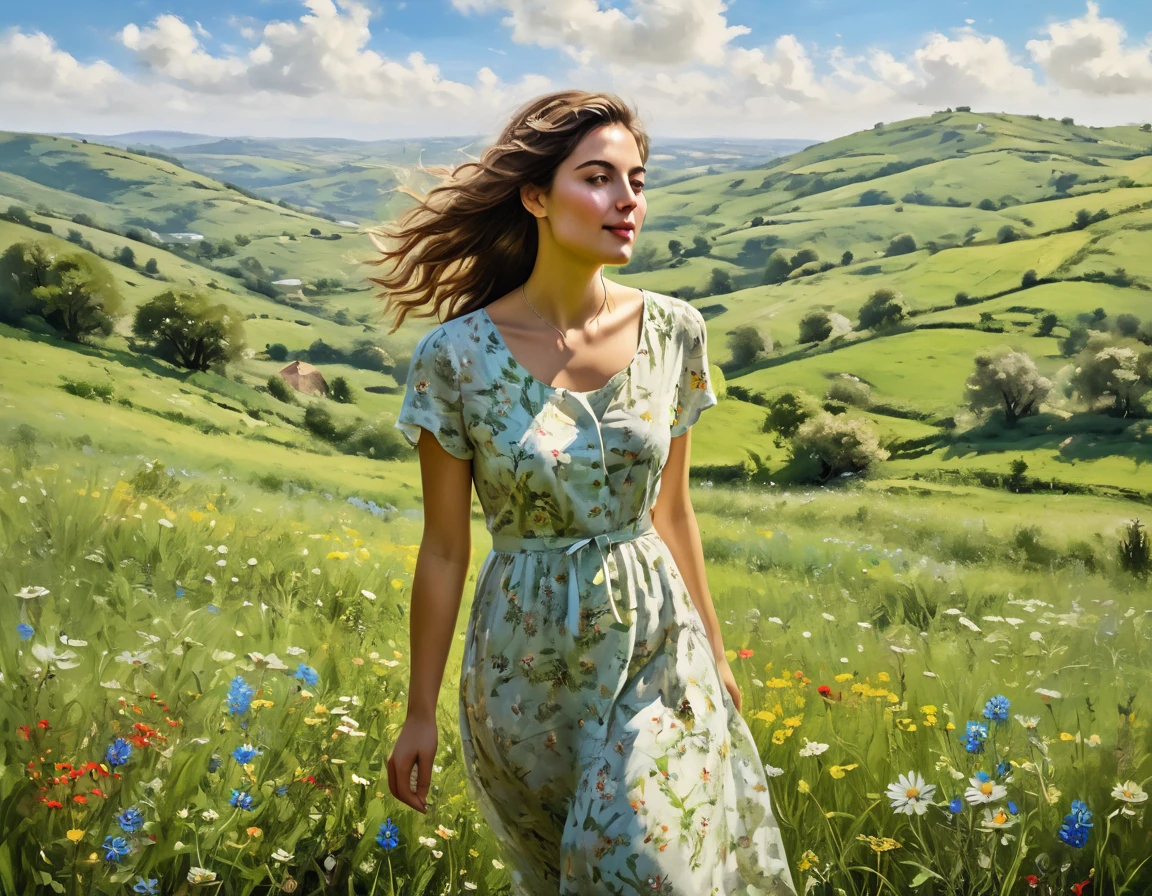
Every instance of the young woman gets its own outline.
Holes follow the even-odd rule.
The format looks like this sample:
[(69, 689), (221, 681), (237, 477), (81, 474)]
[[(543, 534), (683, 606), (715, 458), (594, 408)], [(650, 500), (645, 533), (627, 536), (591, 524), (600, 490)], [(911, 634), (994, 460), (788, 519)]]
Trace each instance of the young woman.
[(435, 709), (470, 561), (471, 490), (474, 481), (494, 544), (478, 573), (464, 649), (458, 707), (468, 789), (494, 833), (518, 894), (795, 894), (762, 763), (740, 711), (741, 696), (726, 659), (688, 489), (691, 425), (717, 400), (709, 384), (705, 325), (700, 312), (683, 300), (607, 281), (602, 268), (628, 263), (645, 216), (644, 178), (649, 142), (633, 113), (616, 95), (567, 90), (527, 102), (478, 161), (459, 166), (421, 201), (382, 233), (397, 245), (375, 244), (397, 267), (379, 280), (400, 324), (411, 309), (449, 304), (448, 318), (416, 345), (397, 426), (419, 453), (426, 519), (412, 588), (411, 677), (406, 721), (387, 763), (391, 793), (424, 813), (438, 737)]

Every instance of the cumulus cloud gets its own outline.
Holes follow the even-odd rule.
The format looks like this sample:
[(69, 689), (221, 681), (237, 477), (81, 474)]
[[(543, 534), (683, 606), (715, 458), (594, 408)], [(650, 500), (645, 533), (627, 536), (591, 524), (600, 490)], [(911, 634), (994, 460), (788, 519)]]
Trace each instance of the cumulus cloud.
[(721, 65), (730, 40), (751, 32), (746, 26), (729, 25), (724, 14), (727, 7), (723, 0), (632, 0), (632, 17), (615, 7), (601, 8), (597, 0), (452, 0), (454, 7), (464, 13), (507, 12), (502, 22), (510, 31), (511, 39), (518, 44), (560, 49), (577, 62), (587, 66), (596, 60), (676, 66), (687, 63)]
[(85, 65), (57, 46), (52, 38), (42, 33), (25, 34), (17, 30), (0, 37), (0, 58), (5, 61), (0, 67), (0, 95), (6, 104), (21, 104), (36, 105), (68, 100), (94, 104), (99, 108), (110, 108), (132, 102), (125, 94), (131, 85), (128, 79), (113, 66), (101, 61)]
[(1131, 94), (1152, 91), (1152, 41), (1139, 46), (1127, 46), (1125, 29), (1116, 19), (1100, 17), (1098, 3), (1088, 1), (1086, 14), (1082, 17), (1048, 25), (1048, 39), (1027, 41), (1026, 48), (1051, 80), (1061, 86), (1096, 94)]

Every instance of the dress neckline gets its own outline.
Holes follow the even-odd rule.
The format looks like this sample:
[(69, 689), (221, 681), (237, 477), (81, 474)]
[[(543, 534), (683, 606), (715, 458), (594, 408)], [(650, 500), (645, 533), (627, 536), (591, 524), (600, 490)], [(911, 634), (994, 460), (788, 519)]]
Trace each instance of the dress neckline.
[(517, 360), (508, 347), (499, 329), (488, 313), (485, 307), (478, 309), (494, 334), (503, 353), (518, 365), (524, 373), (544, 389), (553, 393), (583, 396), (590, 396), (602, 392), (632, 370), (640, 357), (644, 346), (650, 316), (649, 309), (649, 298), (647, 290), (640, 288), (642, 295), (642, 315), (639, 341), (635, 352), (628, 364), (612, 376), (601, 386), (591, 390), (582, 391), (553, 386), (537, 378), (522, 364)]

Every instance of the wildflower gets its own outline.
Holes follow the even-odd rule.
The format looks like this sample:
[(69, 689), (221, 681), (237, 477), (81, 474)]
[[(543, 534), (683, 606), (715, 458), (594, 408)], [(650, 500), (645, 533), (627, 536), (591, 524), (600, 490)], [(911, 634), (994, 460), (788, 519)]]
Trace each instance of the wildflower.
[(1070, 813), (1066, 814), (1058, 833), (1059, 838), (1067, 844), (1076, 848), (1081, 848), (1086, 844), (1093, 822), (1091, 821), (1092, 813), (1084, 802), (1079, 800), (1073, 800)]
[(197, 866), (192, 866), (189, 871), (187, 877), (188, 882), (193, 884), (208, 883), (216, 879), (216, 873)]
[(971, 720), (967, 722), (965, 734), (962, 739), (964, 742), (966, 751), (973, 754), (983, 752), (984, 748), (984, 743), (987, 738), (988, 732), (987, 725)]
[(1017, 714), (1013, 717), (1027, 730), (1035, 730), (1040, 722), (1040, 716), (1025, 716)]
[(399, 829), (392, 821), (389, 816), (385, 822), (381, 825), (375, 841), (384, 849), (389, 850), (394, 849), (399, 843)]
[(60, 669), (71, 669), (79, 665), (79, 660), (75, 651), (70, 650), (58, 651), (52, 646), (36, 644), (32, 646), (31, 651), (36, 660), (47, 665), (51, 664)]
[(146, 896), (156, 896), (159, 879), (153, 878), (147, 880), (139, 874), (137, 882), (132, 888), (134, 893), (141, 894), (146, 894)]
[(114, 817), (126, 833), (132, 833), (138, 830), (144, 824), (144, 819), (139, 810), (134, 807), (130, 807)]
[(970, 804), (994, 802), (1007, 797), (1007, 788), (1000, 784), (992, 782), (990, 776), (982, 770), (970, 778), (971, 786), (966, 789), (965, 797)]
[(230, 714), (242, 714), (248, 711), (255, 689), (248, 685), (242, 676), (235, 676), (232, 681), (226, 696), (227, 704)]
[(829, 745), (811, 741), (805, 737), (805, 745), (799, 750), (799, 754), (804, 757), (808, 757), (820, 755), (827, 750)]
[(257, 756), (262, 755), (262, 751), (256, 749), (250, 744), (245, 744), (235, 748), (232, 753), (233, 758), (241, 765), (245, 765), (251, 762)]
[(835, 779), (841, 779), (845, 777), (847, 772), (858, 767), (857, 762), (846, 766), (834, 765), (829, 768), (829, 775)]
[(132, 751), (132, 744), (122, 738), (117, 738), (115, 742), (107, 748), (105, 757), (109, 765), (113, 766), (117, 766), (126, 764)]
[(1034, 692), (1047, 699), (1059, 699), (1062, 695), (1060, 691), (1042, 688), (1036, 688)]
[(1148, 799), (1148, 794), (1143, 790), (1141, 786), (1132, 780), (1128, 780), (1121, 784), (1117, 784), (1112, 791), (1111, 795), (1116, 798), (1128, 803), (1134, 803), (1143, 802)]
[(449, 839), (455, 835), (455, 830), (447, 828), (441, 823), (436, 830), (437, 834), (445, 839)]
[(809, 849), (800, 857), (797, 864), (798, 870), (803, 872), (817, 865), (819, 861), (818, 857), (813, 851)]
[(752, 657), (754, 652), (750, 649), (741, 649), (737, 651), (738, 658), (744, 659)]
[(251, 810), (252, 806), (252, 796), (245, 792), (232, 789), (231, 796), (229, 802), (231, 806), (247, 810)]
[(21, 623), (16, 627), (21, 640), (28, 640), (34, 636), (34, 629), (26, 623)]
[(27, 600), (39, 598), (47, 595), (50, 593), (49, 589), (39, 586), (29, 586), (22, 589), (16, 593), (16, 597)]
[(958, 796), (951, 799), (948, 805), (950, 811), (954, 814), (959, 814), (963, 808), (963, 800)]
[(1029, 887), (1034, 889), (1038, 887), (1039, 883), (1039, 879), (1037, 875), (1031, 874), (1026, 875), (1025, 879), (1029, 886)]
[(901, 844), (892, 838), (879, 838), (872, 836), (858, 835), (857, 839), (862, 841), (868, 843), (874, 852), (880, 853), (894, 849), (900, 848)]
[(319, 682), (319, 675), (315, 669), (305, 664), (300, 663), (297, 668), (294, 678), (303, 681), (308, 687), (313, 687)]
[(1001, 695), (997, 695), (988, 700), (983, 711), (984, 718), (994, 721), (1002, 722), (1008, 720), (1009, 702), (1007, 698)]
[(201, 815), (204, 820), (209, 823), (213, 822), (219, 818), (219, 814), (213, 809), (210, 808), (203, 811)]
[(1003, 809), (997, 809), (994, 813), (991, 808), (984, 808), (980, 827), (984, 830), (995, 830), (1008, 827), (1016, 823), (1017, 819), (1013, 817)]
[(278, 848), (271, 856), (272, 859), (277, 862), (284, 863), (289, 861), (293, 858), (293, 854), (290, 854), (281, 848)]
[(105, 860), (111, 862), (119, 862), (120, 858), (127, 855), (130, 851), (130, 846), (124, 838), (108, 835), (105, 840), (103, 846), (105, 853)]
[(915, 813), (921, 815), (925, 813), (935, 791), (935, 785), (928, 785), (918, 772), (913, 771), (906, 775), (900, 775), (897, 782), (890, 784), (887, 789), (886, 794), (891, 802), (891, 807), (894, 811), (903, 812), (909, 815)]
[(84, 837), (85, 831), (81, 829), (71, 829), (66, 832), (67, 839), (73, 842), (78, 842)]
[(258, 668), (265, 668), (275, 671), (287, 671), (289, 667), (279, 659), (275, 653), (266, 655), (256, 652), (249, 652), (248, 656)]

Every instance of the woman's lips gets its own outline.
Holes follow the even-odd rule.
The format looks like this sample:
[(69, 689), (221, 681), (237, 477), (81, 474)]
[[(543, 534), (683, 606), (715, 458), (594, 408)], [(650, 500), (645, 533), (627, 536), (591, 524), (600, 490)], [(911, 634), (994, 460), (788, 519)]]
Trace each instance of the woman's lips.
[(626, 228), (615, 229), (613, 228), (605, 228), (605, 229), (623, 239), (630, 240), (634, 237), (634, 230)]

